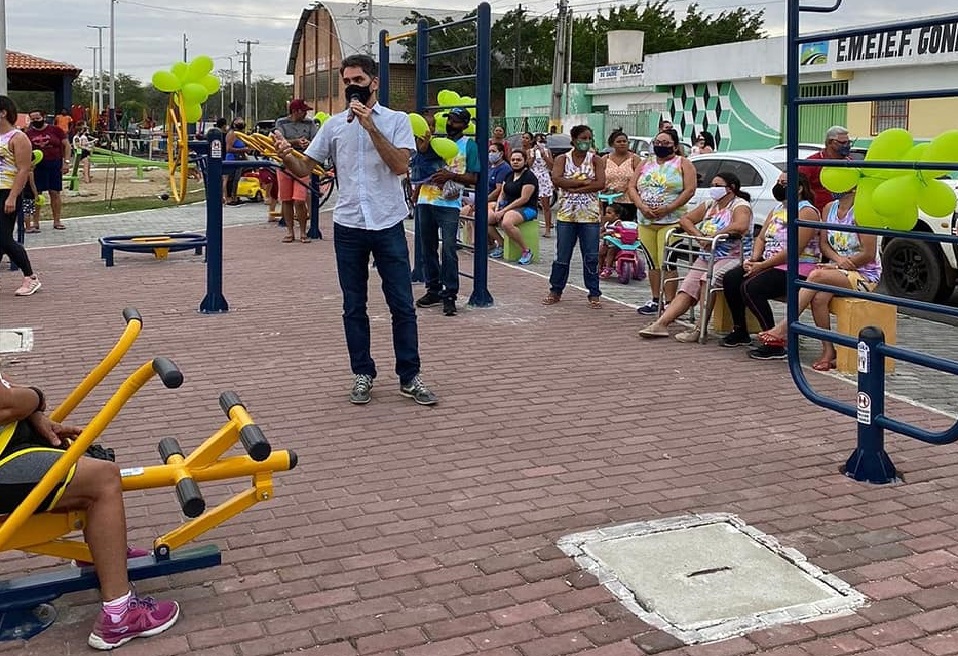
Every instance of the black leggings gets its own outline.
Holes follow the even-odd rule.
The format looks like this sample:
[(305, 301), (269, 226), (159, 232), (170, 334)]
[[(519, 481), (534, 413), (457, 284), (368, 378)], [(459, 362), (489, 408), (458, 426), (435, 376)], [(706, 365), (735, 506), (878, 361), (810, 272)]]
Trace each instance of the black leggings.
[(776, 324), (769, 301), (787, 295), (787, 271), (776, 268), (767, 269), (746, 278), (743, 267), (739, 266), (726, 272), (723, 278), (723, 290), (733, 321), (733, 330), (747, 333), (746, 308), (752, 310), (763, 330), (769, 330)]
[(0, 256), (6, 254), (14, 265), (22, 271), (23, 275), (28, 277), (33, 275), (31, 264), (25, 249), (15, 240), (13, 235), (17, 220), (17, 216), (21, 206), (21, 201), (18, 196), (15, 211), (9, 214), (3, 211), (2, 207), (5, 203), (10, 193), (10, 189), (1, 189), (0, 194)]

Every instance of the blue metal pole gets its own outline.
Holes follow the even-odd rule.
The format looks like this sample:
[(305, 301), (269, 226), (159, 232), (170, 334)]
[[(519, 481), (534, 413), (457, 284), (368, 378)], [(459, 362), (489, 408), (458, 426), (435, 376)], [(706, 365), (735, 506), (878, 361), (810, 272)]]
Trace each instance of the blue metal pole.
[[(787, 40), (786, 130), (787, 180), (787, 215), (789, 219), (787, 227), (787, 244), (798, 244), (798, 228), (795, 224), (798, 217), (798, 167), (796, 162), (798, 158), (799, 108), (797, 102), (799, 95), (799, 50), (796, 41), (799, 36), (800, 22), (800, 0), (789, 0), (787, 10)], [(799, 253), (797, 248), (787, 248), (787, 290), (786, 317), (789, 328), (789, 338), (787, 342), (788, 356), (794, 378), (803, 375), (800, 369), (798, 336), (791, 331), (792, 324), (798, 320), (798, 289), (794, 283), (798, 276), (798, 259)]]
[(896, 470), (884, 447), (884, 430), (881, 424), (884, 418), (885, 373), (884, 356), (881, 347), (884, 343), (884, 334), (878, 327), (868, 326), (860, 330), (858, 346), (858, 390), (857, 405), (858, 439), (857, 447), (847, 461), (844, 470), (845, 475), (859, 481), (880, 484), (890, 483), (897, 480)]
[[(489, 139), (489, 131), (491, 60), (491, 6), (484, 2), (478, 5), (476, 23), (477, 45), (476, 89), (476, 139), (479, 144), (487, 144)], [(482, 161), (476, 187), (474, 243), (474, 283), (469, 305), (476, 307), (485, 307), (493, 304), (493, 299), (488, 289), (488, 244), (485, 235), (488, 222), (488, 205), (484, 200), (485, 192), (488, 188), (488, 163)]]
[(389, 85), (390, 81), (389, 60), (389, 46), (387, 42), (388, 30), (380, 30), (379, 35), (379, 79), (378, 100), (384, 106), (389, 107)]
[(323, 239), (319, 219), (319, 189), (320, 191), (319, 177), (314, 172), (310, 176), (310, 221), (307, 236), (311, 239)]
[(206, 186), (206, 199), (207, 221), (206, 233), (207, 241), (207, 292), (199, 307), (200, 313), (228, 313), (229, 306), (222, 292), (223, 224), (223, 211), (221, 183), (223, 170), (222, 159), (222, 142), (217, 131), (210, 131), (207, 137), (209, 146), (208, 165), (208, 176)]
[[(417, 24), (416, 61), (416, 111), (421, 113), (427, 105), (428, 93), (428, 86), (425, 81), (428, 77), (428, 22), (424, 19), (420, 19)], [(415, 283), (424, 282), (423, 269), (424, 268), (418, 207), (414, 206), (413, 210), (414, 226), (414, 245), (413, 268), (411, 272), (411, 281)]]

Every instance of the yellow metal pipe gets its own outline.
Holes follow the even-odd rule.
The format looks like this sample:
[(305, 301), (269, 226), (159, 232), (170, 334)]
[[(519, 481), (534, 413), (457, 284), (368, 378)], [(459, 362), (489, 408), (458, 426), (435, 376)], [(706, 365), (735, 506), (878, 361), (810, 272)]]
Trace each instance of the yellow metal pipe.
[(21, 529), (14, 535), (6, 549), (30, 550), (28, 548), (51, 541), (77, 530), (82, 530), (85, 525), (85, 513), (78, 512), (60, 513), (41, 513), (31, 516)]
[[(218, 461), (206, 467), (196, 469), (190, 468), (189, 473), (197, 483), (235, 478), (269, 472), (287, 471), (290, 467), (289, 451), (281, 450), (272, 453), (266, 460), (259, 462), (254, 461), (246, 455), (229, 457)], [(123, 491), (150, 489), (175, 485), (176, 467), (168, 465), (131, 468), (121, 470)]]
[(176, 549), (214, 528), (231, 518), (256, 504), (259, 501), (255, 487), (239, 493), (212, 509), (208, 509), (204, 514), (157, 538), (154, 542), (154, 550), (164, 546), (172, 550)]
[(142, 321), (138, 318), (132, 318), (127, 324), (125, 329), (119, 340), (107, 355), (81, 382), (60, 405), (49, 414), (51, 421), (62, 422), (82, 401), (92, 389), (98, 385), (122, 359), (139, 336), (142, 326)]
[(186, 466), (194, 470), (208, 466), (216, 461), (238, 440), (238, 432), (233, 421), (228, 422), (213, 435), (205, 440), (202, 444), (186, 457)]
[(0, 526), (0, 551), (6, 549), (11, 538), (37, 510), (42, 502), (59, 482), (65, 479), (70, 470), (115, 417), (126, 403), (154, 374), (152, 360), (143, 365), (125, 380), (107, 403), (88, 424), (73, 443), (48, 471), (28, 495)]
[(395, 35), (391, 35), (387, 34), (385, 40), (387, 44), (399, 40), (412, 37), (418, 35), (416, 30), (406, 32)]

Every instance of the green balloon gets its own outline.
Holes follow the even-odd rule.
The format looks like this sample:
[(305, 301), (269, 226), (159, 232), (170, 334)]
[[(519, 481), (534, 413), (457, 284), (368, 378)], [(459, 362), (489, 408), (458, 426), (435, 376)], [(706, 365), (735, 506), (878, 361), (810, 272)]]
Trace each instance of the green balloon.
[(205, 89), (208, 94), (215, 94), (220, 88), (220, 79), (213, 75), (207, 74), (199, 82)]
[(179, 79), (169, 71), (161, 70), (155, 72), (152, 77), (152, 85), (161, 92), (170, 93), (174, 92), (180, 89), (181, 83)]
[(883, 228), (887, 226), (887, 219), (883, 216), (878, 214), (874, 209), (873, 194), (876, 188), (882, 181), (874, 178), (863, 177), (860, 181), (858, 186), (853, 209), (856, 224), (863, 227), (878, 228)]
[(184, 85), (182, 91), (185, 103), (188, 105), (200, 105), (207, 99), (208, 94), (204, 86), (195, 82), (191, 82)]
[(932, 217), (940, 218), (951, 217), (956, 210), (956, 197), (955, 192), (951, 186), (940, 180), (931, 180), (923, 185), (918, 197), (918, 207), (926, 214)]
[(202, 107), (198, 104), (192, 104), (186, 103), (184, 118), (186, 122), (191, 123), (199, 121), (202, 117)]
[[(913, 148), (914, 142), (910, 133), (906, 130), (899, 128), (893, 128), (884, 131), (878, 135), (869, 148), (864, 161), (902, 161), (907, 153)], [(908, 174), (908, 169), (865, 169), (867, 176), (885, 179), (889, 179)]]
[(410, 113), (409, 115), (412, 131), (415, 137), (424, 137), (429, 131), (429, 127), (427, 122), (424, 117), (417, 113)]
[(181, 85), (187, 82), (189, 68), (185, 62), (176, 62), (171, 67), (172, 74), (180, 81)]
[(459, 150), (456, 142), (444, 137), (432, 138), (430, 142), (432, 148), (434, 152), (444, 159), (447, 163), (452, 161), (458, 154)]
[(927, 152), (927, 161), (938, 162), (958, 163), (958, 130), (948, 130), (934, 138), (930, 143)]
[(43, 152), (35, 148), (32, 152), (32, 163), (34, 166), (40, 163), (43, 159)]
[(214, 64), (213, 60), (209, 56), (203, 55), (199, 55), (192, 60), (188, 65), (187, 80), (193, 82), (199, 82), (208, 74), (213, 70)]
[(445, 134), (447, 130), (446, 119), (445, 115), (441, 114), (436, 114), (434, 117), (435, 129), (436, 127), (435, 134)]
[(921, 187), (921, 183), (916, 176), (902, 176), (883, 181), (875, 189), (873, 193), (873, 207), (880, 214), (891, 220), (904, 215), (909, 215), (914, 213), (917, 219), (917, 209), (918, 195)]
[(441, 90), (437, 95), (437, 102), (440, 107), (457, 107), (461, 102), (459, 94), (451, 90)]
[(830, 167), (824, 167), (821, 172), (820, 179), (823, 186), (830, 191), (838, 193), (844, 193), (855, 187), (858, 183), (862, 173), (857, 169), (852, 168)]

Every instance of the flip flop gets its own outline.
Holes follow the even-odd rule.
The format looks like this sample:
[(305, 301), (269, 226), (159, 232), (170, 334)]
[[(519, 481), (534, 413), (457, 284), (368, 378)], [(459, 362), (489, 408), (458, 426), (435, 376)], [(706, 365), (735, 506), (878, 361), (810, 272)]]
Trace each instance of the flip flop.
[(282, 238), (282, 242), (285, 243), (291, 243), (295, 241), (295, 237), (288, 235), (287, 235)]
[(588, 302), (591, 309), (602, 309), (602, 304), (599, 297), (588, 297)]
[(758, 339), (763, 345), (773, 347), (786, 347), (786, 340), (768, 331), (763, 331), (758, 334)]
[(543, 305), (547, 305), (547, 306), (555, 304), (561, 301), (561, 296), (551, 293), (541, 301)]
[(67, 228), (65, 225), (61, 224), (56, 224), (53, 226), (55, 230), (66, 230)]
[(301, 243), (310, 243), (311, 241), (312, 240), (308, 237), (301, 237), (300, 240)]
[(820, 360), (815, 362), (812, 366), (813, 370), (821, 372), (826, 372), (836, 368), (836, 364), (835, 360)]

